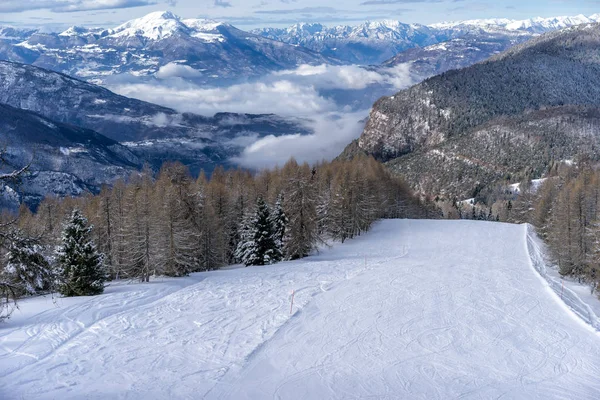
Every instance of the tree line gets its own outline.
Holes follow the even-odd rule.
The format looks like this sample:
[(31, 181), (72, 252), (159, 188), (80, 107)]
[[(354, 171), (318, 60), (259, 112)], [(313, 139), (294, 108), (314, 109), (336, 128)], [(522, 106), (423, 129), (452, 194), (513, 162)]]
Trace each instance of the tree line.
[(600, 280), (600, 172), (590, 164), (583, 161), (574, 165), (563, 165), (544, 181), (535, 193), (527, 193), (515, 205), (523, 211), (523, 220), (536, 226), (540, 235), (546, 242), (561, 274), (578, 278), (582, 282), (590, 284), (592, 292), (599, 288)]
[(475, 199), (472, 204), (442, 201), (437, 203), (446, 218), (474, 219), (515, 223), (529, 223), (536, 227), (538, 233), (548, 246), (549, 255), (558, 267), (561, 275), (573, 277), (584, 283), (589, 284), (592, 292), (600, 289), (600, 171), (595, 163), (585, 156), (581, 156), (573, 163), (553, 163), (545, 177), (534, 185), (530, 179), (525, 179), (516, 190), (502, 183), (488, 190), (487, 202)]
[[(28, 252), (43, 255), (36, 265), (55, 265), (60, 262), (55, 247), (65, 245), (66, 221), (73, 225), (73, 212), (78, 209), (82, 218), (87, 218), (81, 229), (89, 223), (89, 241), (102, 257), (102, 266), (106, 279), (125, 279), (146, 282), (154, 275), (178, 277), (194, 272), (212, 270), (232, 264), (260, 265), (305, 257), (329, 240), (345, 241), (366, 232), (378, 218), (422, 217), (426, 214), (421, 203), (402, 180), (390, 174), (380, 163), (369, 157), (358, 157), (350, 161), (321, 162), (314, 165), (300, 164), (292, 159), (282, 167), (255, 173), (240, 169), (230, 170), (215, 168), (209, 179), (203, 172), (195, 179), (181, 163), (166, 163), (157, 174), (147, 168), (129, 178), (104, 187), (98, 195), (89, 194), (76, 198), (46, 198), (34, 213), (22, 206), (18, 216), (0, 243), (3, 256), (10, 247), (30, 246)], [(4, 256), (0, 280), (21, 279), (7, 273), (8, 259)], [(42, 282), (19, 294), (49, 290), (49, 285)], [(4, 215), (5, 222), (13, 221), (13, 216)]]

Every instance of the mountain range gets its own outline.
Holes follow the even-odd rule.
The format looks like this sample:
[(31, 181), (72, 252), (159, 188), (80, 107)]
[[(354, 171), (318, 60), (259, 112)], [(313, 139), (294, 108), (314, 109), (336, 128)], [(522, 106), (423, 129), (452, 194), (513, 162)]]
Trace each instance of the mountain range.
[(347, 148), (344, 157), (362, 151), (388, 163), (389, 167), (407, 177), (411, 184), (423, 194), (471, 197), (483, 188), (503, 179), (514, 180), (533, 175), (540, 175), (557, 161), (574, 158), (582, 151), (597, 159), (600, 134), (598, 122), (600, 102), (600, 24), (588, 24), (545, 34), (468, 68), (446, 72), (391, 96), (381, 98), (375, 103), (361, 137)]
[(151, 77), (166, 66), (179, 67), (180, 74), (199, 82), (219, 83), (224, 80), (245, 79), (260, 76), (273, 71), (293, 68), (300, 64), (335, 64), (339, 62), (305, 48), (290, 45), (240, 30), (228, 24), (207, 20), (183, 19), (169, 12), (154, 12), (141, 18), (132, 20), (112, 29), (75, 27), (59, 33), (3, 28), (0, 32), (0, 59), (30, 64), (84, 79), (101, 82), (108, 77), (126, 73), (136, 77)]
[[(155, 12), (113, 28), (90, 28), (74, 26), (62, 32), (54, 33), (41, 30), (0, 27), (0, 59), (30, 64), (101, 84), (121, 76), (134, 81), (179, 77), (199, 83), (218, 86), (260, 77), (272, 72), (295, 68), (299, 65), (335, 64), (386, 65), (429, 59), (429, 67), (419, 66), (413, 72), (427, 76), (453, 68), (468, 66), (470, 62), (481, 60), (542, 33), (580, 24), (600, 21), (600, 15), (550, 18), (537, 18), (521, 21), (501, 19), (468, 21), (430, 25), (406, 24), (399, 21), (366, 22), (360, 25), (327, 27), (316, 23), (299, 23), (287, 28), (265, 28), (246, 32), (226, 23), (199, 19), (183, 19), (169, 12)], [(423, 49), (399, 57), (394, 58), (400, 53), (410, 49)], [(465, 59), (460, 58), (466, 52), (470, 52)], [(434, 46), (446, 42), (445, 46)]]
[(0, 187), (0, 203), (4, 206), (15, 206), (22, 201), (31, 205), (37, 204), (42, 198), (49, 194), (57, 196), (70, 196), (79, 195), (87, 191), (95, 191), (103, 184), (112, 182), (140, 168), (142, 164), (139, 158), (126, 147), (91, 130), (52, 121), (38, 114), (6, 105), (0, 103), (0, 124), (1, 140), (6, 152), (3, 156), (4, 163), (0, 170), (14, 170), (29, 164), (29, 172), (16, 182), (10, 182), (6, 187)]
[(570, 17), (538, 18), (523, 20), (496, 19), (449, 22), (430, 25), (406, 24), (399, 21), (366, 22), (356, 26), (341, 26), (329, 27), (316, 23), (297, 23), (288, 28), (265, 28), (253, 30), (252, 32), (281, 42), (302, 46), (327, 56), (339, 59), (351, 64), (381, 64), (408, 49), (425, 47), (469, 35), (471, 37), (480, 36), (487, 37), (491, 35), (497, 38), (501, 37), (506, 41), (518, 40), (522, 41), (539, 34), (587, 23), (600, 22), (600, 13), (588, 17), (581, 15)]

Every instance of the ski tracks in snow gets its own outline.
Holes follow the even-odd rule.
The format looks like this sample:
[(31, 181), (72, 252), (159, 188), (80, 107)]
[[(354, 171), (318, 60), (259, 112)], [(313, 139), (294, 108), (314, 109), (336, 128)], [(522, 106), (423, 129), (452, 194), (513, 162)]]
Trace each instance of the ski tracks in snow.
[[(89, 398), (196, 398), (206, 396), (230, 370), (239, 368), (246, 364), (283, 325), (321, 294), (326, 294), (341, 282), (353, 279), (373, 267), (356, 240), (354, 246), (346, 245), (354, 252), (346, 259), (339, 250), (328, 250), (307, 260), (266, 267), (246, 268), (197, 274), (187, 278), (173, 279), (147, 284), (123, 285), (108, 289), (105, 295), (73, 300), (76, 304), (55, 307), (21, 321), (16, 318), (17, 328), (0, 330), (0, 381), (9, 383), (0, 390), (0, 398), (5, 394), (39, 398), (80, 398), (83, 389)], [(290, 316), (290, 292), (295, 289), (294, 314)], [(25, 341), (19, 337), (24, 331), (32, 333)], [(22, 307), (28, 307), (29, 299)]]
[[(13, 398), (124, 398), (295, 399), (318, 398), (505, 399), (600, 398), (600, 336), (558, 305), (529, 264), (522, 226), (461, 221), (382, 221), (369, 234), (306, 259), (277, 265), (211, 272), (149, 284), (114, 286), (104, 296), (82, 299), (7, 324), (0, 331), (0, 397)], [(34, 308), (38, 298), (23, 303), (23, 309)], [(290, 291), (295, 290), (294, 307), (290, 316)]]
[[(230, 372), (212, 394), (223, 399), (385, 398), (436, 399), (515, 399), (600, 399), (600, 382), (595, 378), (600, 372), (600, 338), (562, 310), (527, 267), (528, 259), (520, 238), (523, 227), (507, 225), (485, 225), (468, 222), (443, 223), (406, 221), (402, 225), (404, 234), (395, 238), (398, 247), (410, 248), (410, 254), (398, 260), (388, 260), (382, 268), (341, 283), (333, 290), (320, 296), (261, 348), (244, 368)], [(486, 235), (486, 228), (493, 229), (494, 236)], [(388, 248), (389, 243), (382, 243), (381, 248)]]

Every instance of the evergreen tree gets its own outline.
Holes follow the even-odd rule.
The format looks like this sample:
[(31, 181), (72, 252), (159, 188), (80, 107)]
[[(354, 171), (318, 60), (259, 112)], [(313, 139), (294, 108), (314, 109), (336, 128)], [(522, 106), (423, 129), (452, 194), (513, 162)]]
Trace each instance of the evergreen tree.
[(265, 202), (261, 196), (257, 201), (256, 211), (251, 219), (247, 219), (242, 231), (242, 239), (236, 252), (237, 258), (247, 266), (252, 265), (267, 265), (282, 260), (281, 248), (276, 244), (275, 232), (268, 205)]
[(59, 292), (65, 296), (76, 296), (95, 295), (103, 293), (106, 276), (103, 261), (103, 255), (98, 252), (95, 244), (91, 237), (92, 227), (88, 225), (88, 221), (79, 210), (75, 209), (63, 229), (62, 242), (56, 251), (58, 266), (57, 274)]
[(47, 259), (43, 253), (43, 248), (37, 239), (27, 237), (22, 231), (15, 229), (8, 234), (9, 240), (7, 259), (7, 263), (0, 277), (1, 280), (12, 287), (19, 296), (26, 295), (31, 295), (50, 290), (52, 283), (52, 277), (50, 265)]
[(284, 258), (283, 251), (285, 245), (286, 229), (288, 222), (288, 218), (283, 208), (283, 195), (280, 193), (277, 198), (272, 215), (272, 223), (274, 235), (275, 244), (281, 254), (281, 258)]
[(258, 261), (256, 257), (257, 253), (257, 248), (255, 240), (255, 215), (246, 215), (243, 220), (240, 227), (240, 239), (235, 252), (235, 258), (240, 262), (247, 266), (252, 265), (256, 265)]

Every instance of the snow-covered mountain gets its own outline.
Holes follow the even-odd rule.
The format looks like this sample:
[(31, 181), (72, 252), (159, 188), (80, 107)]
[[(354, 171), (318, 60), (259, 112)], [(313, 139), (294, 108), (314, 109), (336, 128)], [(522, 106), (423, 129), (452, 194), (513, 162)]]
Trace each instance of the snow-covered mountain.
[(0, 59), (31, 64), (85, 79), (101, 80), (113, 75), (127, 73), (137, 76), (152, 76), (162, 67), (172, 64), (192, 68), (195, 81), (217, 83), (226, 80), (244, 79), (283, 69), (293, 68), (300, 64), (338, 63), (336, 61), (302, 47), (289, 45), (240, 30), (228, 24), (205, 20), (189, 19), (184, 20), (169, 12), (155, 12), (138, 19), (132, 20), (113, 29), (72, 27), (62, 33), (27, 32), (8, 29), (0, 30)]
[(327, 56), (339, 59), (347, 63), (358, 64), (377, 64), (407, 49), (418, 46), (425, 46), (437, 43), (447, 38), (439, 38), (435, 30), (423, 25), (415, 24), (405, 24), (398, 21), (390, 21), (374, 22), (368, 21), (357, 26), (341, 26), (329, 27), (319, 24), (298, 23), (288, 28), (265, 28), (251, 31), (267, 38), (305, 47)]
[(200, 19), (183, 19), (169, 12), (155, 12), (110, 29), (98, 28), (72, 27), (60, 33), (12, 28), (0, 28), (0, 59), (31, 64), (99, 83), (121, 74), (133, 75), (138, 79), (149, 79), (166, 66), (169, 76), (181, 76), (201, 83), (220, 84), (261, 76), (277, 70), (294, 68), (301, 64), (379, 64), (408, 49), (425, 47), (465, 36), (503, 36), (508, 44), (515, 38), (530, 38), (541, 33), (581, 24), (600, 21), (600, 15), (550, 18), (536, 18), (520, 21), (505, 19), (478, 20), (440, 23), (428, 26), (419, 24), (406, 24), (399, 21), (370, 21), (354, 26), (339, 26), (329, 27), (316, 23), (299, 23), (285, 29), (267, 28), (246, 32), (225, 23)]
[(463, 68), (485, 60), (508, 49), (517, 44), (522, 43), (533, 38), (529, 33), (517, 31), (509, 34), (505, 32), (488, 32), (481, 29), (447, 41), (424, 47), (416, 47), (400, 53), (380, 65), (377, 69), (381, 70), (403, 64), (408, 65), (410, 72), (418, 79), (424, 79), (450, 70)]
[(379, 64), (408, 49), (420, 47), (424, 47), (468, 35), (473, 36), (504, 35), (508, 41), (516, 35), (521, 38), (582, 24), (600, 22), (600, 13), (588, 17), (581, 15), (573, 17), (536, 18), (525, 20), (495, 19), (448, 22), (430, 25), (407, 24), (397, 21), (368, 22), (355, 26), (343, 26), (327, 27), (320, 24), (299, 23), (287, 28), (268, 28), (253, 30), (254, 33), (287, 43), (299, 45), (349, 63), (368, 64)]
[(505, 30), (512, 31), (526, 31), (532, 33), (543, 33), (578, 25), (600, 22), (600, 14), (596, 14), (589, 16), (580, 15), (574, 16), (568, 16), (545, 18), (538, 17), (524, 20), (496, 19), (469, 20), (453, 22), (446, 22), (430, 25), (430, 28), (439, 30), (471, 29), (469, 28), (483, 29), (489, 31)]

